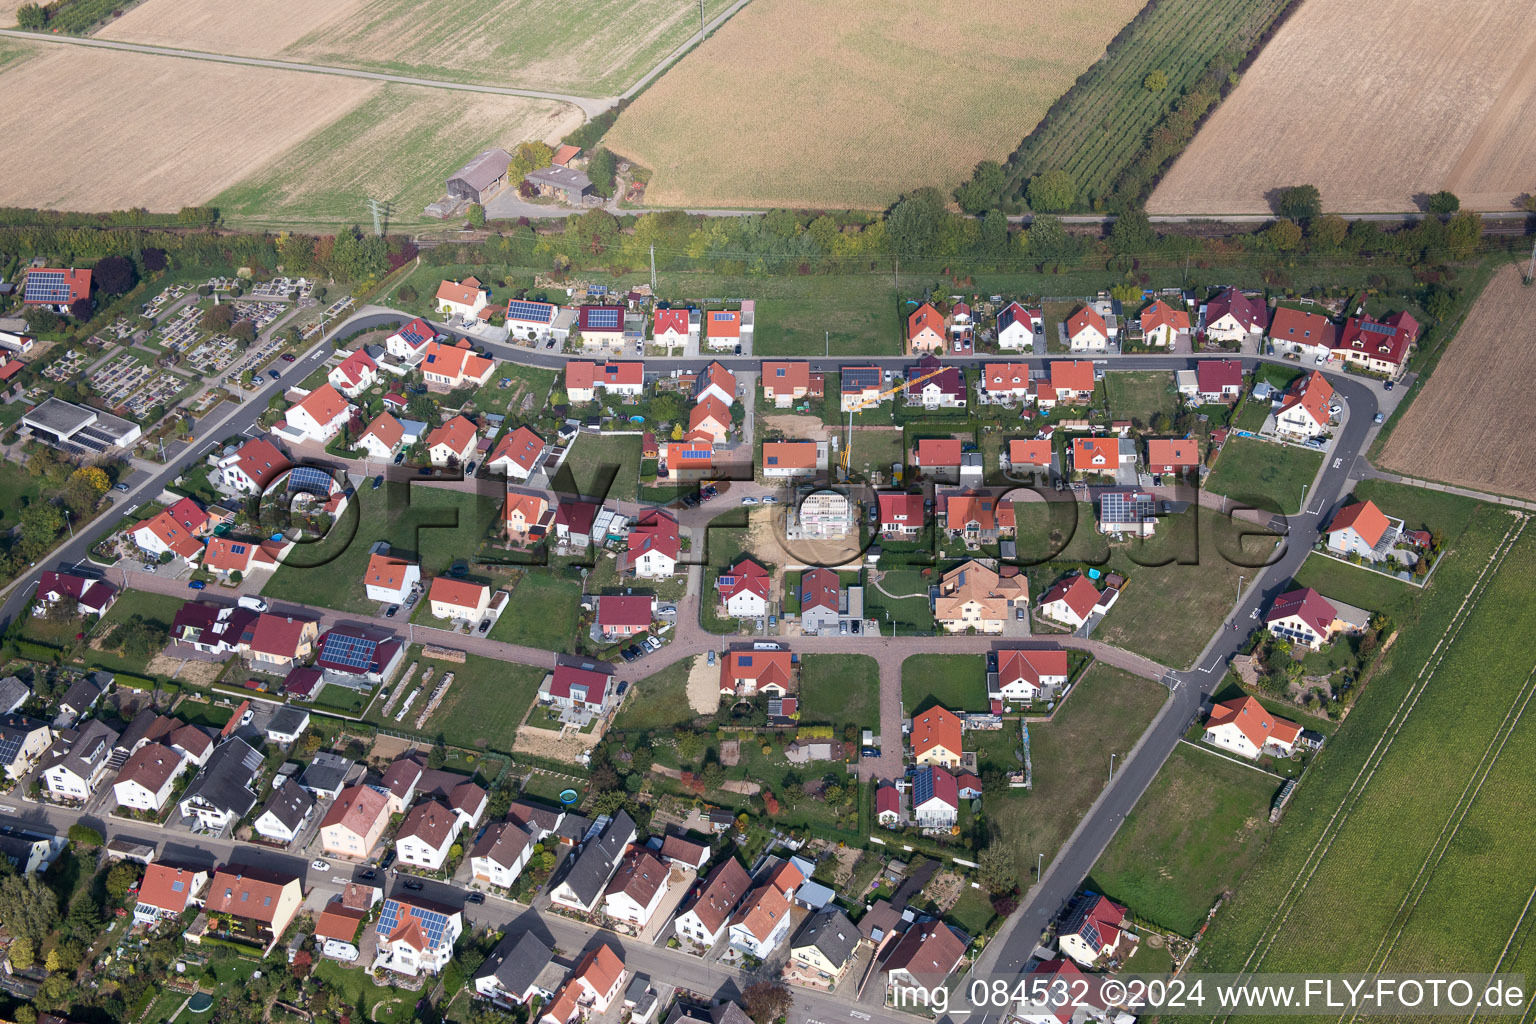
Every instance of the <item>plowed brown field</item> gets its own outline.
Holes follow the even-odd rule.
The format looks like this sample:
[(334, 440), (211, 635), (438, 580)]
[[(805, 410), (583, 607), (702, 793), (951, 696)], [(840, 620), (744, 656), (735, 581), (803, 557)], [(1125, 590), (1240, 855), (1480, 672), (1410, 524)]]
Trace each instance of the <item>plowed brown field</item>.
[(1459, 194), (1464, 207), (1481, 210), (1511, 210), (1515, 197), (1536, 186), (1531, 173), (1536, 161), (1536, 22), (1530, 2), (1504, 0), (1397, 0), (1389, 3), (1354, 0), (1304, 0), (1155, 190), (1146, 207), (1153, 214), (1260, 214), (1270, 212), (1269, 193), (1285, 186), (1310, 182), (1320, 189), (1325, 210), (1351, 213), (1412, 211), (1421, 196), (1446, 188)]
[(1417, 478), (1423, 478), (1536, 500), (1536, 448), (1524, 442), (1536, 432), (1536, 409), (1529, 400), (1530, 382), (1536, 378), (1536, 287), (1523, 286), (1520, 267), (1509, 266), (1490, 282), (1431, 376), (1392, 433), (1379, 460), (1380, 467)]

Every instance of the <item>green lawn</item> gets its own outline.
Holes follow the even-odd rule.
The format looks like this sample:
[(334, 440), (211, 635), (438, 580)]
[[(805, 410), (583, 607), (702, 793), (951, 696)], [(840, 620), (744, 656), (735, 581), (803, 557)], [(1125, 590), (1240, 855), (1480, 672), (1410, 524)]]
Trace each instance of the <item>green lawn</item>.
[(1206, 483), (1207, 490), (1256, 507), (1293, 514), (1300, 510), (1305, 489), (1310, 486), (1325, 457), (1322, 453), (1245, 437), (1234, 437), (1224, 446)]
[(928, 580), (917, 570), (888, 570), (883, 572), (881, 585), (893, 595), (915, 595), (896, 598), (887, 597), (878, 587), (870, 585), (865, 588), (866, 617), (881, 620), (883, 631), (890, 633), (930, 633), (934, 628), (931, 604), (927, 595)]
[[(427, 692), (419, 696), (403, 723), (385, 722), (386, 727), (421, 732), (452, 745), (477, 749), (510, 751), (517, 726), (534, 700), (547, 670), (541, 667), (502, 662), (470, 654), (463, 665), (423, 658), (412, 685), (419, 684), (422, 670), (429, 666), (437, 670)], [(440, 705), (421, 730), (415, 729), (415, 717), (425, 705), (430, 689), (436, 687), (446, 672), (453, 672), (454, 680)]]
[(365, 968), (346, 967), (336, 961), (317, 957), (313, 970), (315, 976), (324, 982), (331, 991), (331, 997), (341, 1005), (355, 1007), (361, 1005), (367, 1009), (366, 1019), (381, 1024), (403, 1024), (414, 1019), (417, 994), (407, 990), (375, 984)]
[(969, 936), (974, 937), (981, 934), (995, 916), (991, 903), (984, 890), (973, 889), (967, 886), (954, 906), (946, 916), (948, 920), (957, 926)]
[(890, 430), (855, 430), (849, 462), (850, 477), (873, 483), (878, 479), (881, 486), (892, 483), (892, 464), (906, 465), (902, 430), (894, 428)]
[(1235, 419), (1233, 425), (1236, 429), (1253, 433), (1257, 433), (1262, 429), (1271, 409), (1271, 403), (1254, 399), (1250, 396), (1243, 401)]
[[(169, 627), (185, 601), (180, 597), (156, 594), (138, 590), (124, 590), (92, 634), (93, 639), (106, 635), (109, 628), (136, 615)], [(92, 648), (85, 653), (88, 666), (114, 672), (122, 672), (143, 675), (151, 657), (133, 657), (121, 655), (112, 650), (100, 650)], [(193, 592), (188, 590), (189, 599)]]
[(806, 654), (801, 657), (800, 688), (800, 720), (803, 725), (830, 724), (840, 731), (846, 726), (879, 731), (879, 672), (876, 660), (866, 655), (840, 654)]
[(363, 578), (372, 544), (379, 539), (389, 542), (394, 554), (419, 561), (424, 584), (447, 570), (455, 561), (470, 558), (498, 520), (501, 510), (490, 497), (400, 482), (387, 482), (379, 491), (363, 488), (356, 493), (352, 507), (320, 542), (294, 549), (263, 589), (263, 595), (346, 612), (374, 612), (378, 604), (367, 599)]
[(614, 731), (622, 733), (656, 730), (670, 730), (692, 721), (698, 717), (690, 708), (687, 697), (687, 682), (694, 658), (685, 658), (633, 684), (613, 726)]
[(582, 591), (579, 582), (557, 577), (546, 570), (536, 568), (525, 573), (510, 594), (508, 608), (491, 628), (489, 635), (491, 639), (554, 651), (569, 651), (580, 609)]
[(1149, 427), (1155, 414), (1161, 412), (1171, 418), (1178, 412), (1180, 398), (1174, 388), (1173, 374), (1168, 371), (1122, 371), (1106, 373), (1105, 378), (1105, 391), (1108, 415), (1113, 420), (1129, 420), (1139, 428)]
[(1220, 893), (1236, 886), (1264, 849), (1270, 833), (1267, 814), (1279, 783), (1272, 777), (1209, 752), (1181, 743), (1167, 760), (1094, 867), (1086, 886), (1128, 906), (1136, 916), (1188, 937), (1194, 935)]
[(579, 494), (590, 497), (634, 501), (638, 495), (641, 448), (641, 436), (595, 434), (583, 431), (576, 439), (565, 462), (556, 475), (556, 489), (561, 490), (565, 481)]
[(902, 665), (902, 699), (905, 713), (911, 716), (937, 703), (954, 712), (987, 710), (988, 704), (986, 686), (986, 663), (984, 655), (920, 654), (907, 658)]
[[(1001, 840), (1014, 852), (1023, 888), (1034, 878), (1037, 855), (1043, 854), (1047, 866), (1107, 782), (1110, 754), (1123, 758), (1144, 731), (1169, 694), (1161, 685), (1100, 663), (1089, 667), (1052, 722), (1030, 726), (1033, 789), (986, 797), (987, 812), (1000, 830)], [(998, 756), (993, 750), (1011, 751), (1019, 739), (1007, 729), (993, 733), (973, 733), (967, 736), (967, 747), (975, 740), (986, 742), (986, 757), (977, 746), (984, 772), (989, 764), (1010, 769), (1018, 767), (1011, 757)]]

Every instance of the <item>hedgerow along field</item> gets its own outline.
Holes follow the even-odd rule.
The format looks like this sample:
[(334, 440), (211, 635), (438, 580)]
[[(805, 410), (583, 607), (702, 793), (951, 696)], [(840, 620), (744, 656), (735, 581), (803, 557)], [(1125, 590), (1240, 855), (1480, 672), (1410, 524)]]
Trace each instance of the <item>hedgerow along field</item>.
[(962, 5), (904, 0), (875, 7), (852, 0), (807, 4), (792, 0), (755, 0), (635, 98), (605, 138), (606, 146), (654, 171), (646, 199), (656, 205), (881, 209), (903, 192), (925, 184), (953, 188), (983, 159), (1001, 160), (1014, 141), (1030, 131), (1053, 103), (1102, 53), (1115, 32), (1143, 6), (1143, 0), (1004, 0)]
[(1324, 210), (1351, 213), (1419, 211), (1419, 196), (1446, 188), (1458, 194), (1465, 208), (1509, 211), (1514, 197), (1532, 188), (1530, 169), (1536, 165), (1536, 134), (1529, 130), (1530, 111), (1536, 102), (1536, 23), (1529, 6), (1498, 0), (1403, 0), (1390, 4), (1335, 0), (1305, 0), (1288, 19), (1161, 182), (1146, 206), (1150, 214), (1246, 214), (1270, 212), (1269, 192), (1304, 182), (1319, 187)]
[[(1200, 117), (1218, 100), (1231, 74), (1292, 0), (1154, 0), (1118, 35), (1105, 54), (1070, 89), (1008, 159), (1008, 196), (1021, 197), (1029, 179), (1045, 171), (1063, 170), (1071, 177), (1077, 193), (1076, 209), (1095, 209), (1114, 199), (1129, 205), (1144, 197), (1160, 167), (1190, 140)], [(1147, 78), (1159, 71), (1167, 82), (1162, 89), (1148, 88)]]
[(1500, 431), (1510, 437), (1526, 437), (1536, 430), (1536, 413), (1527, 397), (1528, 383), (1536, 374), (1536, 354), (1530, 342), (1528, 326), (1536, 314), (1536, 290), (1522, 284), (1521, 268), (1513, 265), (1504, 268), (1486, 287), (1430, 377), (1401, 416), (1379, 458), (1381, 467), (1412, 476), (1463, 485), (1493, 492), (1536, 499), (1536, 452), (1524, 443), (1488, 443), (1488, 412), (1499, 409)]
[(1347, 718), (1309, 770), (1268, 850), (1207, 933), (1193, 971), (1409, 971), (1431, 967), (1468, 971), (1495, 970), (1505, 950), (1519, 947), (1530, 917), (1521, 913), (1536, 883), (1536, 860), (1528, 856), (1528, 814), (1516, 809), (1536, 798), (1529, 766), (1536, 755), (1536, 715), (1530, 712), (1536, 688), (1528, 637), (1536, 624), (1536, 607), (1528, 599), (1530, 573), (1536, 569), (1536, 533), (1528, 517), (1488, 504), (1473, 508), (1422, 598), (1420, 619), (1402, 632)]

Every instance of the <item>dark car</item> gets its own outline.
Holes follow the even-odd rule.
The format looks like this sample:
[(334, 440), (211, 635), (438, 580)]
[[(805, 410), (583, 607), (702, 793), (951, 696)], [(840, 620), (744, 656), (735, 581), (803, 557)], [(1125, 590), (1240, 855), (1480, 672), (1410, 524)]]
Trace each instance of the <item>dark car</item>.
[(1384, 389), (1389, 391), (1395, 389), (1395, 382), (1390, 380), (1389, 380), (1384, 383)]
[(396, 851), (393, 849), (389, 849), (379, 864), (381, 869), (388, 869), (394, 862), (396, 858)]
[(384, 617), (393, 617), (399, 610), (399, 604), (392, 604), (385, 610)]
[(403, 463), (406, 453), (402, 451), (394, 456), (393, 464), (398, 465)]
[(466, 894), (465, 900), (466, 904), (471, 904), (478, 905), (485, 903), (485, 897), (483, 893), (477, 891), (473, 891)]
[(624, 661), (629, 662), (633, 662), (637, 657), (632, 646), (621, 650), (620, 654)]
[(114, 489), (118, 491), (125, 492), (129, 491), (130, 489), (129, 485), (123, 481), (114, 485)]
[(432, 468), (428, 466), (423, 466), (418, 471), (418, 476), (429, 476), (432, 472)]
[(281, 375), (277, 370), (273, 369), (268, 371), (268, 374), (271, 379), (276, 380), (280, 379)]
[(423, 883), (414, 879), (408, 879), (403, 882), (403, 887), (410, 891), (420, 891), (424, 889)]
[(377, 876), (377, 871), (370, 868), (360, 873), (359, 878), (362, 881), (373, 881)]
[(372, 481), (372, 489), (376, 490), (381, 486), (384, 479), (384, 475), (380, 474), (374, 477)]
[(294, 362), (296, 359), (296, 355), (292, 353), (284, 353), (281, 357), (283, 361), (288, 362)]
[(477, 467), (477, 462), (471, 461), (464, 467), (464, 474), (467, 476), (473, 476)]

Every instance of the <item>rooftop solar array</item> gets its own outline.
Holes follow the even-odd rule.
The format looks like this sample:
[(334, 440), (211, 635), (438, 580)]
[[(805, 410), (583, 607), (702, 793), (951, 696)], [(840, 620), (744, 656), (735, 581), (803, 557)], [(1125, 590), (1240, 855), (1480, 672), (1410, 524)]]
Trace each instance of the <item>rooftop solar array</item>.
[(521, 300), (512, 300), (508, 306), (508, 319), (539, 323), (549, 323), (553, 319), (556, 307), (551, 304)]
[(27, 273), (24, 296), (26, 301), (54, 304), (62, 304), (71, 301), (71, 288), (65, 272), (61, 270), (33, 270)]
[(715, 311), (711, 313), (711, 319), (716, 322), (728, 323), (734, 321), (737, 316), (736, 311)]
[(394, 898), (385, 901), (377, 929), (377, 934), (386, 941), (400, 924), (412, 918), (417, 921), (428, 940), (430, 948), (436, 949), (441, 946), (448, 926), (448, 919), (444, 914), (413, 905), (403, 905)]
[(378, 641), (332, 631), (327, 636), (319, 659), (360, 671), (368, 669), (373, 663)]
[(397, 333), (407, 344), (415, 348), (431, 340), (436, 334), (427, 334), (408, 324)]
[(1369, 321), (1363, 321), (1360, 326), (1361, 331), (1388, 336), (1396, 334), (1396, 329), (1390, 326)]
[(1105, 492), (1101, 498), (1101, 521), (1112, 523), (1137, 523), (1153, 518), (1155, 514), (1155, 502), (1149, 493)]
[(589, 307), (584, 310), (584, 322), (586, 326), (598, 329), (618, 329), (620, 325), (621, 310), (616, 308), (598, 307)]
[(289, 493), (303, 492), (312, 493), (324, 497), (329, 495), (334, 485), (333, 479), (324, 470), (311, 466), (297, 466), (292, 469), (288, 481), (287, 489)]

